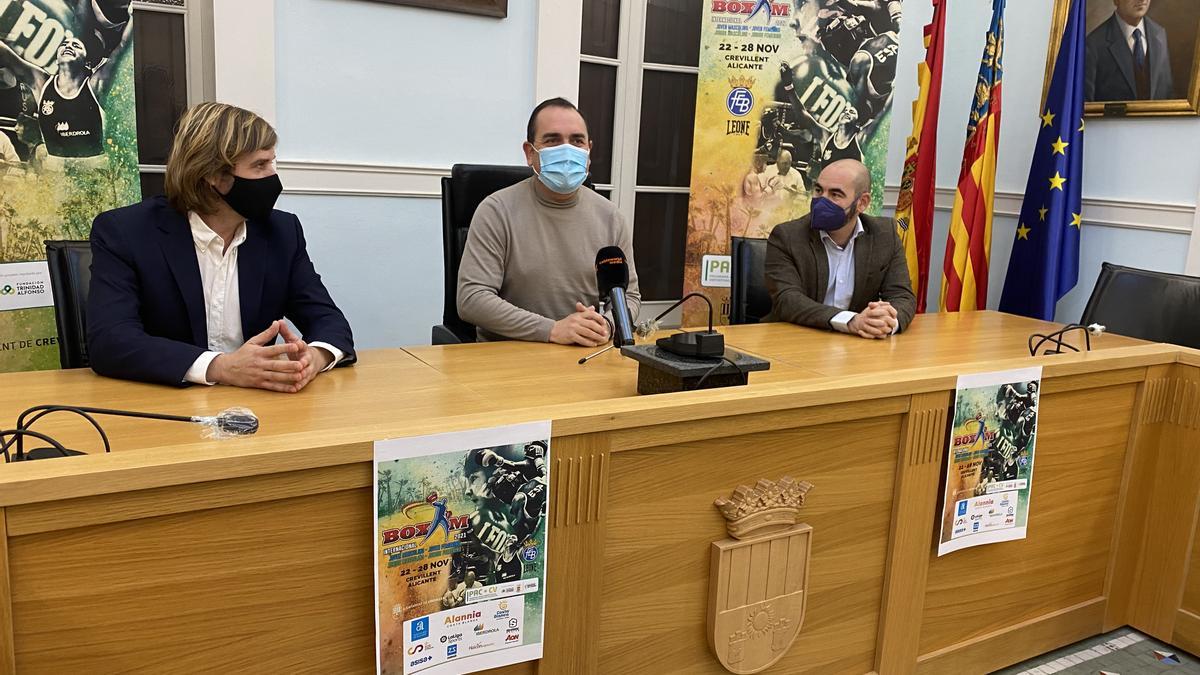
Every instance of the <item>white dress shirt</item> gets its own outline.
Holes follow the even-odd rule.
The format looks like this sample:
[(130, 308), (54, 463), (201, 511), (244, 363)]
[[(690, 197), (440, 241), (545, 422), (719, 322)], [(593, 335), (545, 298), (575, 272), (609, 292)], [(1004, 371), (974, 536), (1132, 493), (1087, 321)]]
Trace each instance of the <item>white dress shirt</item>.
[(859, 218), (849, 241), (843, 247), (837, 245), (826, 231), (819, 232), (827, 254), (829, 272), (826, 293), (822, 304), (842, 310), (831, 319), (831, 324), (837, 331), (849, 333), (849, 323), (857, 314), (848, 310), (854, 293), (855, 272), (854, 248), (856, 240), (865, 231)]
[[(865, 232), (860, 218), (858, 219), (850, 239), (844, 247), (839, 247), (825, 231), (819, 233), (826, 250), (829, 268), (826, 296), (822, 304), (842, 310), (831, 319), (831, 326), (842, 333), (850, 333), (849, 323), (858, 313), (848, 310), (854, 294), (855, 270), (854, 249), (856, 239)], [(898, 324), (892, 328), (891, 334), (895, 334), (898, 329)]]
[[(211, 362), (220, 354), (235, 351), (245, 343), (241, 322), (238, 265), (238, 250), (246, 239), (246, 222), (242, 223), (235, 232), (233, 240), (226, 249), (224, 240), (205, 223), (197, 213), (189, 212), (188, 219), (196, 251), (205, 302), (208, 350), (196, 359), (185, 375), (185, 381), (197, 384), (211, 385), (216, 383), (207, 380), (206, 375)], [(324, 342), (312, 342), (309, 346), (325, 349), (333, 356), (326, 370), (336, 365), (344, 356), (342, 351)]]
[(1135, 52), (1134, 51), (1135, 42), (1133, 34), (1135, 30), (1140, 31), (1141, 39), (1145, 51), (1148, 55), (1148, 46), (1144, 20), (1139, 20), (1139, 23), (1135, 26), (1130, 25), (1118, 16), (1118, 24), (1121, 29), (1131, 53)]

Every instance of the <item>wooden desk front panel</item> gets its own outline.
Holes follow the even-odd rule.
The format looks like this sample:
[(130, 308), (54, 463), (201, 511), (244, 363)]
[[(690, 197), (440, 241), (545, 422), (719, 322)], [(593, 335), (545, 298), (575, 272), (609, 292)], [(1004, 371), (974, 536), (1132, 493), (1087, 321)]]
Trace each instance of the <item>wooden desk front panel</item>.
[(725, 522), (712, 503), (718, 497), (727, 497), (737, 485), (753, 485), (761, 478), (777, 479), (786, 476), (814, 483), (801, 517), (814, 528), (806, 615), (801, 633), (786, 657), (770, 672), (791, 673), (864, 673), (872, 670), (888, 538), (902, 416), (894, 415), (625, 451), (613, 448), (604, 527), (603, 572), (599, 629), (599, 673), (725, 673), (711, 654), (705, 636), (711, 542), (725, 538)]
[[(368, 672), (374, 667), (370, 464), (341, 468), (298, 473), (288, 491), (298, 496), (277, 499), (278, 486), (256, 493), (257, 485), (271, 478), (224, 481), (193, 489), (184, 496), (194, 511), (12, 536), (8, 539), (17, 671), (21, 673), (104, 672), (145, 673)], [(128, 509), (118, 498), (91, 498), (96, 511)], [(10, 513), (10, 531), (39, 523)], [(245, 495), (231, 498), (226, 483), (237, 483)]]
[[(934, 549), (930, 563), (920, 646), (926, 672), (963, 672), (965, 664), (982, 673), (1037, 654), (1059, 644), (1101, 632), (1106, 579), (1122, 484), (1126, 451), (1137, 385), (1124, 385), (1044, 395), (1041, 399), (1030, 514), (1026, 539), (963, 550), (938, 558)], [(1052, 630), (1022, 631), (1020, 638), (995, 634), (1045, 617), (1063, 624)], [(1029, 643), (1032, 636), (1049, 639), (1050, 647)], [(1071, 618), (1051, 616), (1064, 609), (1073, 612)], [(955, 657), (955, 647), (976, 646)], [(979, 648), (988, 636), (997, 637), (989, 647)]]

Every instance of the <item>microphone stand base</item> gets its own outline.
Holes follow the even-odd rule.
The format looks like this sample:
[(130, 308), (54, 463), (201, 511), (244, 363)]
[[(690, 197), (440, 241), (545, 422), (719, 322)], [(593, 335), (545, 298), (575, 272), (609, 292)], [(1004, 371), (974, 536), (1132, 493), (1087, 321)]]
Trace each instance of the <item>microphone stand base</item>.
[(637, 393), (644, 395), (746, 385), (750, 372), (768, 370), (770, 366), (769, 361), (730, 349), (725, 350), (723, 356), (730, 361), (720, 358), (697, 358), (677, 355), (655, 345), (639, 345), (620, 349), (622, 354), (639, 362)]
[(73, 456), (86, 455), (87, 453), (70, 449), (66, 449), (66, 455), (57, 449), (51, 447), (47, 448), (39, 448), (27, 451), (20, 457), (13, 456), (12, 461), (29, 461), (62, 457), (67, 456)]

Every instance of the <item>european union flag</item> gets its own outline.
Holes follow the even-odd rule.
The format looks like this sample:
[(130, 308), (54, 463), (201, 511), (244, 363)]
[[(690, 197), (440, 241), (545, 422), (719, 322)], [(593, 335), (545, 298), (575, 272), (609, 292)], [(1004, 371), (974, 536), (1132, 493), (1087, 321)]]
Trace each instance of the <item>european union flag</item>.
[(1071, 4), (1041, 118), (1041, 129), (1035, 149), (999, 308), (1003, 311), (1048, 320), (1053, 320), (1057, 301), (1076, 285), (1078, 278), (1080, 229), (1082, 222), (1081, 194), (1083, 157), (1084, 47), (1085, 43), (1084, 0), (1074, 0)]

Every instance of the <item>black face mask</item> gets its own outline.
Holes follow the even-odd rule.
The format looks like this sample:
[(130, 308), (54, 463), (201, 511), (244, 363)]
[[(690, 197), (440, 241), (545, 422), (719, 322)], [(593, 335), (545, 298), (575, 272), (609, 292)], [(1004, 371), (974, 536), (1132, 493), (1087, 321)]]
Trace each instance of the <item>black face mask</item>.
[(277, 200), (283, 188), (277, 173), (267, 177), (256, 179), (248, 179), (234, 175), (234, 182), (229, 192), (221, 196), (225, 202), (236, 212), (248, 220), (263, 222), (267, 221)]

